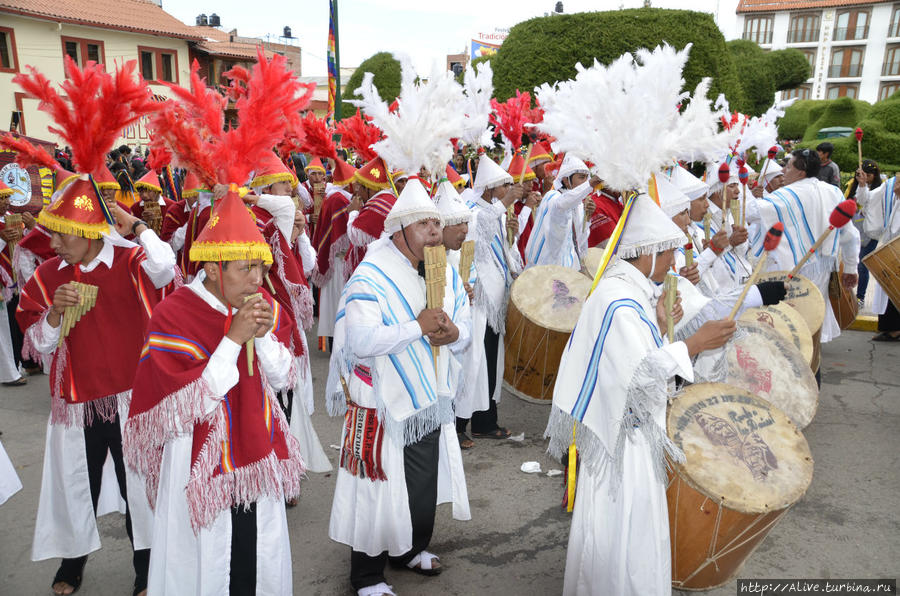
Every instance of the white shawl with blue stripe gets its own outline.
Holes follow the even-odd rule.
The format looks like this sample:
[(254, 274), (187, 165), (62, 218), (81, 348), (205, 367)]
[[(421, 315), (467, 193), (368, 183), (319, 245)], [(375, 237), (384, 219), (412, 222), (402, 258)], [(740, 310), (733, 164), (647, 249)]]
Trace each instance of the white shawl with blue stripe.
[(685, 343), (665, 344), (656, 320), (655, 309), (657, 289), (641, 272), (625, 261), (615, 260), (585, 304), (562, 357), (554, 391), (551, 415), (545, 434), (550, 440), (549, 452), (556, 457), (562, 457), (571, 443), (575, 426), (575, 438), (582, 463), (593, 471), (605, 469), (604, 462), (612, 463), (611, 489), (615, 490), (621, 477), (623, 457), (627, 436), (639, 431), (646, 437), (661, 481), (665, 478), (664, 452), (679, 462), (684, 457), (666, 435), (664, 420), (669, 381), (676, 373), (688, 380), (694, 379), (691, 363)]

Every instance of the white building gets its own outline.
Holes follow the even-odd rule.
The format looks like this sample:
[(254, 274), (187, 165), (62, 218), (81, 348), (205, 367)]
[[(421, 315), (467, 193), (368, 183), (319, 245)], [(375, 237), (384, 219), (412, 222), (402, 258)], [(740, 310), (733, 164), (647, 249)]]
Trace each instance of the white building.
[(900, 2), (853, 0), (740, 0), (737, 9), (737, 30), (743, 39), (755, 41), (765, 49), (774, 50), (792, 48), (805, 53), (812, 67), (812, 77), (799, 88), (781, 93), (784, 98), (797, 97), (804, 99), (831, 99), (846, 96), (872, 102), (886, 98), (900, 87)]

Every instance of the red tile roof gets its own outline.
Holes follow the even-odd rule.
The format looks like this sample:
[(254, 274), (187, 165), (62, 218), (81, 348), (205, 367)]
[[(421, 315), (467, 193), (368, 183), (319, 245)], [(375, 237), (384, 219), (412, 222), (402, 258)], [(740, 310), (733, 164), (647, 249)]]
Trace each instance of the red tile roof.
[(736, 12), (741, 13), (774, 12), (778, 11), (812, 9), (815, 8), (828, 8), (885, 3), (885, 0), (834, 0), (740, 0)]
[[(255, 61), (257, 56), (257, 48), (263, 41), (252, 38), (247, 38), (232, 34), (213, 27), (197, 26), (191, 28), (204, 40), (197, 44), (197, 49), (212, 55), (243, 59)], [(271, 51), (265, 49), (265, 54), (269, 59), (275, 54)]]
[(0, 0), (0, 13), (4, 12), (39, 18), (88, 26), (191, 40), (200, 40), (202, 35), (189, 26), (162, 10), (161, 6), (150, 0)]

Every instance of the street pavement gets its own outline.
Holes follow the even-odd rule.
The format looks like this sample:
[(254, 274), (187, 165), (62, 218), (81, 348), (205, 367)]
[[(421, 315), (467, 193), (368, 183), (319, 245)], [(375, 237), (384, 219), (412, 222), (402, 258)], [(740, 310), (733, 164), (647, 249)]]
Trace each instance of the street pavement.
[[(871, 333), (849, 331), (823, 348), (823, 382), (817, 415), (804, 432), (815, 460), (814, 480), (805, 496), (793, 507), (746, 562), (738, 578), (897, 578), (900, 574), (900, 345), (870, 342)], [(523, 442), (482, 440), (463, 455), (473, 519), (467, 523), (452, 520), (449, 505), (439, 507), (431, 550), (441, 556), (444, 572), (434, 579), (387, 568), (388, 581), (400, 595), (443, 594), (553, 595), (561, 593), (570, 518), (561, 508), (562, 476), (548, 477), (546, 472), (563, 468), (546, 455), (542, 435), (550, 407), (524, 402), (506, 392), (499, 407), (500, 423), (525, 436)], [(30, 557), (49, 405), (47, 376), (32, 377), (25, 388), (0, 388), (0, 437), (25, 487), (0, 508), (0, 595), (46, 594), (59, 561), (31, 562)], [(349, 548), (330, 541), (327, 534), (335, 474), (311, 474), (304, 485), (299, 505), (289, 511), (295, 595), (349, 595)], [(100, 519), (102, 549), (90, 555), (80, 595), (130, 595), (133, 578), (130, 547), (121, 515), (113, 514)], [(311, 358), (317, 400), (313, 423), (332, 462), (336, 464), (341, 420), (329, 418), (321, 401), (328, 363), (326, 354), (317, 353)], [(528, 460), (540, 462), (542, 474), (524, 474), (519, 467)], [(707, 593), (719, 596), (736, 594), (735, 580)]]

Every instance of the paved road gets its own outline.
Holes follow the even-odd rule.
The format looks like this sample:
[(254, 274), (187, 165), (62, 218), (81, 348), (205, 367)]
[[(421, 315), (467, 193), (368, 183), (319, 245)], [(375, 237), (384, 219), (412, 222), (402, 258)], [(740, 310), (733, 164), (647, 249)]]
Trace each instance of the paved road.
[[(746, 563), (740, 578), (847, 578), (900, 577), (900, 345), (870, 343), (868, 333), (848, 332), (824, 348), (824, 381), (817, 416), (805, 432), (815, 460), (815, 478), (805, 497), (793, 508)], [(438, 578), (425, 578), (406, 572), (389, 570), (389, 581), (400, 594), (557, 594), (561, 592), (569, 518), (559, 507), (562, 479), (521, 473), (518, 467), (527, 460), (539, 461), (544, 471), (561, 467), (547, 457), (541, 436), (549, 409), (545, 406), (525, 403), (507, 394), (500, 406), (501, 423), (526, 436), (523, 442), (482, 441), (464, 456), (473, 521), (454, 522), (447, 506), (440, 507), (431, 550), (441, 555), (447, 570)], [(25, 489), (0, 508), (0, 595), (47, 594), (57, 561), (31, 562), (29, 556), (39, 489), (47, 409), (47, 377), (36, 377), (24, 388), (0, 390), (0, 428), (4, 445), (17, 468)], [(334, 475), (310, 475), (298, 507), (289, 511), (296, 595), (350, 594), (348, 549), (326, 538)], [(101, 518), (102, 549), (90, 557), (81, 593), (102, 596), (131, 594), (130, 549), (121, 516), (114, 515)], [(312, 420), (333, 462), (338, 452), (328, 447), (338, 442), (341, 421), (328, 418), (321, 404)], [(318, 398), (327, 372), (327, 357), (316, 353), (312, 363)], [(735, 594), (735, 581), (708, 593), (720, 596)]]

